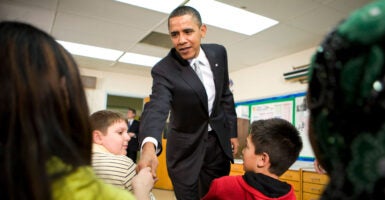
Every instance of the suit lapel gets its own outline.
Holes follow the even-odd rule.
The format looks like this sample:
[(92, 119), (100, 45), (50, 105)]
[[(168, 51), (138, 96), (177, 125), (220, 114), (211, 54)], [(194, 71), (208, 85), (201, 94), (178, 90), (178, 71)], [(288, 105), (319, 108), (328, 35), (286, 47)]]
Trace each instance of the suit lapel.
[(173, 49), (171, 53), (178, 61), (182, 79), (193, 89), (198, 96), (201, 102), (205, 109), (206, 110), (208, 111), (208, 101), (206, 92), (203, 84), (198, 77), (195, 72), (187, 61), (183, 59), (176, 53), (175, 49)]
[(182, 67), (185, 69), (182, 69), (182, 77), (192, 88), (197, 94), (202, 102), (207, 111), (208, 109), (207, 101), (208, 103), (208, 101), (206, 92), (202, 82), (201, 82), (199, 78), (196, 74), (194, 70), (189, 66), (187, 67)]

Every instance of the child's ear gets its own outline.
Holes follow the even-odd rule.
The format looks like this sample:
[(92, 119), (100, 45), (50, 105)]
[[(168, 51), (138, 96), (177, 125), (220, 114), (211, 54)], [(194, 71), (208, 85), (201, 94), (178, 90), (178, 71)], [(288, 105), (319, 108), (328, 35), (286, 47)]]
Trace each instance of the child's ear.
[(264, 152), (262, 154), (258, 155), (257, 164), (257, 166), (261, 168), (262, 167), (268, 166), (270, 163), (270, 159), (268, 154)]
[(97, 144), (101, 145), (103, 140), (102, 139), (102, 132), (101, 132), (98, 130), (94, 130), (92, 133), (93, 138), (93, 142)]

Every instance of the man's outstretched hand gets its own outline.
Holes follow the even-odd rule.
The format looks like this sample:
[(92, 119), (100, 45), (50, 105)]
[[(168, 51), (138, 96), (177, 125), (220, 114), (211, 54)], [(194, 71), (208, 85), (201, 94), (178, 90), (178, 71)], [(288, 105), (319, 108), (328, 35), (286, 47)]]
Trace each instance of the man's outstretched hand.
[(155, 150), (154, 144), (150, 143), (152, 142), (148, 142), (143, 145), (143, 146), (141, 154), (140, 159), (137, 164), (137, 168), (136, 171), (138, 172), (142, 169), (148, 167), (150, 167), (153, 178), (156, 182), (157, 178), (156, 173), (156, 170), (158, 166), (158, 159), (156, 155)]

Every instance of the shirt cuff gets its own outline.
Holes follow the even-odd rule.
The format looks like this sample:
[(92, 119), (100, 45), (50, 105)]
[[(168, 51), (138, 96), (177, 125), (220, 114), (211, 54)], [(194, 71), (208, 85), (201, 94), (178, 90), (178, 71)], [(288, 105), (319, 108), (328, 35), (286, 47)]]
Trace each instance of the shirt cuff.
[(148, 142), (149, 142), (153, 143), (156, 148), (156, 152), (154, 153), (158, 154), (160, 152), (160, 148), (158, 148), (158, 141), (153, 137), (148, 137), (144, 138), (144, 139), (141, 146), (141, 150), (142, 152), (143, 145)]

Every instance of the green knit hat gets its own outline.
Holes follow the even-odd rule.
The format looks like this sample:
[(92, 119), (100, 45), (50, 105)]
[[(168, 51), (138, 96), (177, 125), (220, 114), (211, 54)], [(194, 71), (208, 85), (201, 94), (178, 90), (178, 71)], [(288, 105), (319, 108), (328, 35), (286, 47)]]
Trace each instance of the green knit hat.
[(331, 180), (324, 194), (323, 199), (361, 199), (374, 199), (379, 195), (384, 195), (385, 187), (385, 62), (385, 0), (380, 0), (367, 5), (355, 11), (344, 21), (335, 28), (325, 39), (312, 58), (310, 69), (308, 92), (308, 104), (311, 114), (311, 127), (310, 138), (317, 158), (323, 167), (327, 170)]

